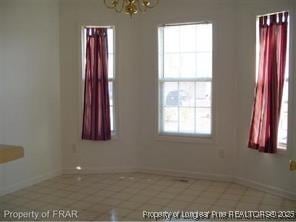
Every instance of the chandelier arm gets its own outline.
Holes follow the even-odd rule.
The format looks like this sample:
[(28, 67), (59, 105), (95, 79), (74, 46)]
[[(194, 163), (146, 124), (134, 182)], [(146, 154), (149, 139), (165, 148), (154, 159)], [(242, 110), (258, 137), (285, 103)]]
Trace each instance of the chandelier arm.
[(104, 0), (104, 3), (106, 7), (110, 9), (114, 9), (115, 8), (112, 4), (111, 7), (109, 4), (108, 6), (107, 0)]
[(116, 8), (114, 8), (117, 13), (121, 13), (123, 11), (125, 3), (125, 0), (122, 0), (122, 3), (120, 8), (114, 7)]
[[(107, 8), (115, 10), (115, 12), (120, 13), (124, 11), (128, 14), (132, 15), (137, 13), (137, 11), (144, 12), (146, 12), (147, 8), (153, 8), (157, 5), (159, 4), (160, 0), (117, 0), (104, 0), (104, 3)], [(153, 4), (150, 3), (153, 2)]]
[(156, 4), (146, 6), (146, 7), (151, 9), (152, 8), (153, 8), (158, 5), (160, 0), (156, 0), (155, 3)]
[(144, 5), (142, 5), (140, 0), (137, 1), (139, 11), (141, 12), (146, 11), (145, 9), (147, 8), (145, 6), (143, 10), (142, 6)]

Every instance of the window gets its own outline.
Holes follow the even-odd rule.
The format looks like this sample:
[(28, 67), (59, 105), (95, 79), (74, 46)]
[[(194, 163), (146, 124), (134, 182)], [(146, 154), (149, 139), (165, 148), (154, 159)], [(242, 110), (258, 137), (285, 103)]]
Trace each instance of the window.
[(167, 25), (159, 27), (159, 130), (160, 134), (166, 134), (210, 136), (212, 133), (212, 24), (184, 24), (182, 25)]
[(109, 89), (109, 97), (110, 113), (111, 127), (111, 131), (115, 131), (115, 118), (114, 95), (115, 78), (114, 67), (114, 59), (115, 55), (114, 50), (114, 32), (113, 28), (108, 28), (108, 71)]
[(290, 44), (289, 37), (290, 33), (289, 26), (288, 24), (288, 28), (287, 52), (286, 59), (285, 78), (284, 87), (283, 92), (281, 108), (280, 119), (278, 133), (278, 148), (282, 149), (286, 149), (287, 145), (288, 131), (288, 102), (289, 92), (288, 94), (289, 88), (289, 48)]
[[(284, 87), (283, 91), (281, 108), (279, 125), (278, 132), (278, 148), (281, 149), (286, 149), (287, 144), (288, 130), (288, 98), (289, 92), (288, 94), (289, 88), (289, 39), (290, 33), (289, 26), (288, 24), (287, 46), (286, 64), (285, 71), (285, 78)], [(256, 39), (256, 83), (257, 81), (259, 69), (259, 55), (260, 51), (259, 30), (259, 17), (257, 17), (257, 23), (256, 28), (257, 26)], [(288, 22), (289, 24), (289, 16), (288, 18)]]
[[(114, 70), (115, 65), (114, 60), (115, 60), (114, 41), (114, 28), (112, 27), (107, 27), (108, 43), (108, 70), (109, 90), (109, 95), (110, 115), (111, 132), (114, 134), (116, 130), (115, 119), (115, 95), (114, 91), (115, 85), (115, 68)], [(82, 39), (83, 37), (82, 61), (82, 87), (84, 88), (85, 69), (86, 59), (86, 53), (85, 55), (86, 47), (86, 28), (83, 28), (83, 34)], [(83, 92), (82, 94), (82, 100), (83, 98)]]

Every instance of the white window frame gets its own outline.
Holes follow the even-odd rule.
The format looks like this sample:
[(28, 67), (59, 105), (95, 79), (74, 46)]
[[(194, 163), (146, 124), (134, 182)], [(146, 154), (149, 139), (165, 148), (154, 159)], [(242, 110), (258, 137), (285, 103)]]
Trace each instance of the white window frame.
[[(214, 23), (209, 21), (204, 21), (200, 22), (180, 23), (174, 23), (162, 24), (157, 27), (158, 40), (157, 60), (158, 62), (157, 82), (158, 100), (157, 107), (158, 117), (157, 126), (158, 138), (159, 140), (170, 141), (188, 142), (191, 143), (199, 142), (212, 143), (215, 131), (214, 126), (214, 64)], [(194, 78), (160, 78), (162, 72), (163, 74), (163, 61), (161, 61), (160, 54), (161, 47), (163, 48), (164, 43), (160, 44), (160, 41), (163, 41), (164, 39), (161, 35), (161, 28), (169, 26), (175, 26), (194, 25), (198, 25), (201, 24), (212, 24), (212, 74), (211, 78), (202, 78), (198, 77)], [(193, 133), (177, 132), (164, 132), (163, 127), (162, 97), (163, 93), (160, 91), (164, 88), (160, 85), (166, 82), (178, 82), (178, 84), (181, 82), (190, 82), (194, 83), (203, 82), (211, 82), (211, 102), (210, 106), (211, 112), (211, 130), (210, 134)]]
[[(117, 139), (119, 133), (118, 120), (117, 109), (118, 111), (117, 94), (117, 75), (116, 64), (117, 60), (116, 55), (116, 35), (115, 26), (109, 25), (85, 25), (81, 26), (81, 62), (80, 89), (81, 87), (80, 94), (81, 101), (80, 116), (80, 133), (81, 135), (82, 126), (83, 112), (84, 90), (84, 84), (85, 86), (84, 78), (85, 74), (86, 56), (86, 34), (85, 32), (86, 28), (103, 28), (112, 29), (113, 31), (113, 53), (111, 53), (113, 57), (113, 77), (108, 76), (108, 85), (111, 81), (112, 83), (112, 90), (113, 90), (112, 94), (113, 106), (112, 104), (113, 110), (112, 114), (113, 118), (113, 130), (111, 131), (112, 139)], [(108, 56), (110, 56), (110, 54), (108, 51)]]

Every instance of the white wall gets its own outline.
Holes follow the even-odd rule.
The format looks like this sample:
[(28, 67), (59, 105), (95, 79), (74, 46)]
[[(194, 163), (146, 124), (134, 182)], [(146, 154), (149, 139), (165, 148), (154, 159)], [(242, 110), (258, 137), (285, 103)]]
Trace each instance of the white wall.
[[(157, 8), (152, 10), (142, 17), (140, 29), (142, 34), (140, 38), (142, 40), (140, 49), (143, 53), (141, 57), (141, 66), (146, 68), (141, 72), (141, 82), (143, 86), (141, 90), (141, 142), (141, 165), (144, 169), (161, 170), (169, 172), (178, 172), (185, 175), (196, 174), (202, 176), (220, 175), (224, 178), (237, 177), (238, 182), (263, 188), (268, 187), (288, 196), (292, 193), (296, 194), (295, 177), (288, 169), (288, 163), (289, 159), (295, 158), (295, 151), (296, 141), (292, 135), (295, 130), (295, 124), (291, 124), (288, 151), (282, 154), (273, 155), (259, 153), (246, 147), (253, 99), (255, 68), (255, 57), (256, 15), (285, 10), (290, 10), (292, 23), (295, 15), (291, 1), (287, 0), (249, 1), (244, 0), (238, 1), (195, 1), (188, 1), (184, 4), (177, 0), (173, 1), (163, 0)], [(189, 143), (161, 141), (156, 137), (157, 101), (157, 62), (156, 58), (157, 52), (156, 29), (159, 24), (179, 22), (203, 21), (212, 19), (214, 27), (214, 62), (213, 66), (214, 86), (214, 134), (213, 143)], [(295, 113), (295, 93), (291, 92), (294, 101), (291, 105), (291, 110), (290, 114)], [(295, 123), (295, 117), (291, 115), (290, 123)], [(291, 76), (296, 72), (291, 69)], [(225, 152), (222, 158), (221, 152)], [(293, 83), (295, 87), (295, 78)]]
[[(88, 172), (102, 172), (116, 170), (138, 169), (171, 173), (179, 173), (185, 175), (212, 177), (226, 179), (238, 178), (239, 182), (254, 185), (254, 181), (262, 187), (272, 187), (284, 192), (288, 195), (292, 192), (296, 193), (295, 178), (288, 170), (288, 160), (292, 157), (293, 151), (295, 159), (295, 146), (296, 142), (290, 139), (288, 152), (284, 154), (266, 155), (246, 148), (246, 144), (250, 119), (254, 86), (255, 24), (256, 15), (278, 10), (293, 9), (292, 1), (288, 0), (239, 0), (189, 0), (185, 2), (178, 0), (162, 0), (159, 5), (142, 16), (136, 16), (131, 19), (127, 16), (115, 13), (105, 8), (102, 1), (92, 0), (61, 0), (60, 10), (61, 70), (62, 119), (63, 155), (63, 167), (68, 170), (80, 166)], [(157, 25), (166, 23), (203, 21), (208, 20), (213, 21), (214, 31), (214, 62), (213, 66), (214, 102), (214, 135), (211, 141), (188, 142), (161, 140), (157, 136)], [(115, 25), (117, 37), (117, 63), (119, 114), (119, 139), (108, 142), (83, 142), (79, 139), (81, 123), (80, 98), (81, 94), (80, 83), (80, 38), (79, 33), (81, 25)], [(295, 108), (295, 96), (291, 111)], [(293, 19), (295, 12), (291, 11)], [(296, 131), (292, 129), (290, 133)]]
[[(255, 39), (256, 31), (255, 29), (256, 15), (261, 15), (270, 12), (276, 12), (284, 10), (290, 10), (291, 16), (291, 27), (295, 26), (295, 7), (293, 11), (292, 1), (286, 0), (279, 1), (275, 0), (247, 1), (241, 0), (239, 6), (237, 13), (237, 21), (238, 45), (236, 55), (236, 59), (238, 78), (237, 104), (238, 122), (238, 137), (237, 144), (238, 152), (236, 168), (237, 169), (236, 176), (250, 182), (273, 186), (285, 191), (296, 193), (295, 178), (295, 173), (289, 171), (288, 166), (289, 160), (296, 157), (295, 152), (296, 143), (295, 136), (295, 115), (293, 115), (296, 111), (295, 107), (296, 91), (290, 91), (291, 97), (289, 122), (290, 126), (288, 146), (288, 150), (283, 153), (279, 153), (275, 155), (261, 153), (247, 148), (248, 133), (251, 116), (254, 90), (255, 78), (254, 74), (255, 66)], [(290, 74), (294, 88), (295, 90), (295, 69), (292, 68)], [(293, 55), (290, 60), (293, 64), (295, 60), (295, 49), (290, 51)], [(295, 38), (295, 29), (291, 39), (293, 45)]]
[[(214, 0), (210, 1), (198, 0), (189, 0), (184, 3), (177, 0), (173, 0), (167, 1), (165, 0), (160, 2), (158, 7), (150, 11), (142, 17), (142, 23), (140, 27), (141, 33), (140, 39), (142, 40), (140, 50), (144, 52), (140, 58), (143, 69), (141, 73), (141, 81), (142, 85), (141, 92), (141, 137), (142, 144), (141, 149), (141, 153), (142, 167), (146, 169), (158, 170), (177, 171), (187, 174), (197, 174), (203, 176), (231, 177), (233, 169), (234, 150), (235, 122), (232, 118), (236, 115), (233, 105), (235, 87), (234, 83), (236, 76), (233, 71), (234, 49), (233, 45), (235, 42), (234, 29), (233, 29), (235, 18), (233, 1), (227, 1)], [(213, 109), (214, 127), (214, 135), (210, 142), (198, 142), (192, 143), (168, 141), (160, 141), (156, 135), (157, 129), (157, 89), (157, 29), (158, 25), (168, 23), (193, 22), (198, 22), (201, 21), (211, 21), (213, 24), (213, 97), (214, 105)]]
[(0, 54), (2, 58), (1, 83), (1, 95), (4, 90), (1, 104), (2, 128), (1, 134), (5, 136), (1, 142), (6, 144), (21, 145), (25, 148), (25, 158), (2, 165), (2, 171), (3, 175), (2, 180), (4, 192), (8, 192), (26, 185), (36, 182), (49, 176), (54, 175), (60, 171), (61, 167), (60, 126), (60, 110), (59, 67), (59, 38), (58, 34), (59, 28), (58, 1), (54, 0), (1, 0), (1, 9), (4, 13), (3, 24), (0, 34), (4, 44), (4, 48), (0, 50)]
[[(3, 83), (3, 76), (4, 78), (3, 70), (4, 72), (3, 63), (3, 55), (4, 54), (0, 53), (0, 104), (2, 104), (4, 92), (3, 89), (4, 84)], [(3, 135), (4, 137), (3, 130), (3, 116), (1, 110), (2, 112), (2, 106), (0, 109), (0, 145), (3, 140)], [(3, 6), (2, 7), (3, 2), (1, 0), (0, 3), (0, 30), (2, 30), (3, 30), (4, 13)], [(0, 52), (4, 51), (3, 50), (3, 38), (2, 31), (1, 31), (0, 36)]]
[[(80, 166), (85, 170), (98, 172), (103, 171), (119, 171), (129, 170), (135, 166), (137, 161), (136, 152), (138, 148), (139, 98), (139, 78), (140, 74), (138, 66), (138, 39), (137, 20), (133, 20), (126, 16), (119, 14), (115, 14), (104, 7), (103, 1), (93, 0), (60, 0), (60, 39), (61, 73), (62, 127), (63, 167), (68, 170), (75, 169), (76, 166)], [(115, 25), (117, 58), (116, 59), (117, 74), (117, 108), (119, 116), (119, 133), (118, 137), (110, 142), (91, 142), (81, 141), (81, 99), (82, 95), (81, 86), (81, 48), (80, 34), (82, 25)]]
[[(228, 51), (227, 46), (231, 46), (234, 39), (228, 38), (228, 33), (232, 32), (233, 14), (232, 6), (229, 1), (221, 5), (219, 0), (208, 3), (203, 0), (201, 5), (193, 1), (187, 1), (180, 10), (176, 11), (180, 4), (180, 1), (170, 1), (169, 8), (166, 8), (165, 0), (156, 8), (148, 12), (142, 17), (135, 17), (131, 19), (127, 16), (116, 14), (112, 11), (106, 9), (102, 2), (92, 0), (86, 1), (77, 0), (73, 1), (67, 0), (62, 0), (60, 15), (61, 61), (61, 84), (63, 119), (62, 117), (63, 131), (64, 167), (69, 170), (79, 166), (88, 169), (95, 169), (99, 171), (109, 169), (128, 168), (163, 169), (185, 171), (195, 173), (225, 175), (232, 175), (233, 163), (233, 142), (231, 138), (235, 135), (234, 126), (228, 124), (235, 113), (231, 108), (230, 104), (233, 99), (232, 93), (234, 85), (224, 88), (222, 82), (227, 80), (231, 82), (233, 78), (232, 64), (234, 49)], [(211, 143), (185, 143), (158, 142), (155, 136), (156, 98), (156, 35), (157, 25), (166, 22), (178, 22), (183, 21), (193, 21), (207, 19), (213, 20), (215, 27), (215, 50), (217, 50), (214, 69), (221, 72), (215, 78), (216, 91), (215, 96), (216, 105), (215, 114), (216, 121), (215, 136)], [(91, 143), (79, 141), (81, 121), (77, 121), (79, 114), (79, 82), (80, 72), (79, 29), (82, 24), (95, 25), (115, 25), (117, 35), (118, 71), (119, 130), (120, 132), (119, 139), (106, 143), (98, 142)], [(224, 152), (224, 158), (219, 157), (219, 153)], [(225, 93), (225, 97), (219, 96), (221, 91)], [(73, 146), (77, 146), (77, 151), (73, 153)], [(227, 50), (227, 56), (222, 56), (225, 52)], [(225, 125), (229, 126), (226, 130)]]
[[(292, 135), (295, 129), (290, 130), (289, 150), (285, 154), (269, 155), (250, 150), (246, 146), (252, 103), (254, 84), (255, 16), (267, 12), (293, 8), (291, 0), (186, 0), (161, 0), (158, 7), (132, 19), (122, 14), (117, 14), (105, 8), (101, 0), (0, 0), (1, 10), (5, 11), (0, 35), (5, 48), (0, 52), (3, 62), (0, 70), (1, 74), (1, 101), (0, 120), (5, 128), (1, 131), (3, 143), (21, 144), (25, 147), (25, 158), (1, 167), (3, 186), (6, 190), (56, 172), (60, 169), (60, 134), (62, 143), (63, 169), (70, 173), (78, 165), (89, 172), (125, 171), (135, 169), (159, 171), (226, 179), (237, 178), (250, 185), (257, 183), (262, 186), (275, 187), (288, 195), (296, 192), (296, 179), (288, 170), (288, 160), (296, 155), (296, 142)], [(157, 25), (165, 23), (202, 21), (211, 20), (214, 26), (214, 96), (214, 135), (211, 141), (187, 142), (158, 140), (156, 127), (157, 109)], [(117, 57), (117, 106), (119, 118), (119, 136), (110, 142), (86, 142), (80, 140), (81, 114), (81, 71), (80, 30), (82, 25), (115, 25)], [(295, 95), (290, 113), (295, 113)], [(291, 120), (295, 128), (296, 118)], [(61, 120), (61, 132), (59, 125)], [(59, 114), (61, 108), (61, 119)]]
[[(3, 86), (4, 88), (3, 79), (3, 75), (4, 77), (3, 70), (3, 55), (4, 54), (0, 53), (0, 104), (4, 103), (3, 102), (3, 97), (4, 93)], [(4, 136), (3, 127), (3, 109), (1, 105), (0, 110), (0, 144), (3, 143)], [(0, 1), (0, 30), (4, 30), (3, 29), (4, 13), (4, 11), (2, 6), (3, 2), (1, 1)], [(0, 164), (0, 195), (1, 195), (3, 188), (4, 184), (3, 169), (3, 168)], [(4, 51), (3, 50), (3, 38), (2, 31), (0, 33), (0, 52)]]

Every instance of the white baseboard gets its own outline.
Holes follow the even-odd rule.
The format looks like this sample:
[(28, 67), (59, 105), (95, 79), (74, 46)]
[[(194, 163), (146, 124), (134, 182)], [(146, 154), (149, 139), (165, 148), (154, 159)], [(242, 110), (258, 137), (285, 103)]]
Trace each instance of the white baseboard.
[(62, 174), (62, 171), (60, 170), (58, 171), (56, 171), (42, 175), (37, 176), (29, 179), (24, 180), (10, 186), (2, 188), (2, 190), (0, 190), (0, 196), (17, 191), (22, 189), (33, 185), (41, 182), (48, 179), (58, 176)]
[(230, 176), (230, 175), (207, 174), (203, 173), (193, 172), (179, 171), (163, 169), (151, 169), (147, 168), (145, 169), (140, 169), (138, 170), (139, 172), (156, 174), (173, 176), (180, 177), (199, 179), (213, 180), (216, 181), (231, 182), (251, 188), (279, 196), (289, 199), (294, 200), (296, 200), (296, 193), (291, 192), (280, 188), (269, 185), (264, 184), (254, 181), (242, 178)]
[(233, 177), (229, 175), (225, 175), (211, 174), (196, 172), (180, 171), (167, 169), (163, 169), (145, 168), (139, 168), (137, 171), (139, 172), (155, 174), (160, 175), (165, 175), (170, 176), (181, 177), (197, 179), (201, 179), (210, 180), (227, 182), (231, 182), (233, 181)]
[(280, 188), (269, 185), (268, 185), (244, 178), (236, 177), (233, 182), (241, 185), (249, 187), (255, 189), (265, 192), (269, 193), (286, 198), (293, 200), (296, 200), (296, 193), (291, 192)]

